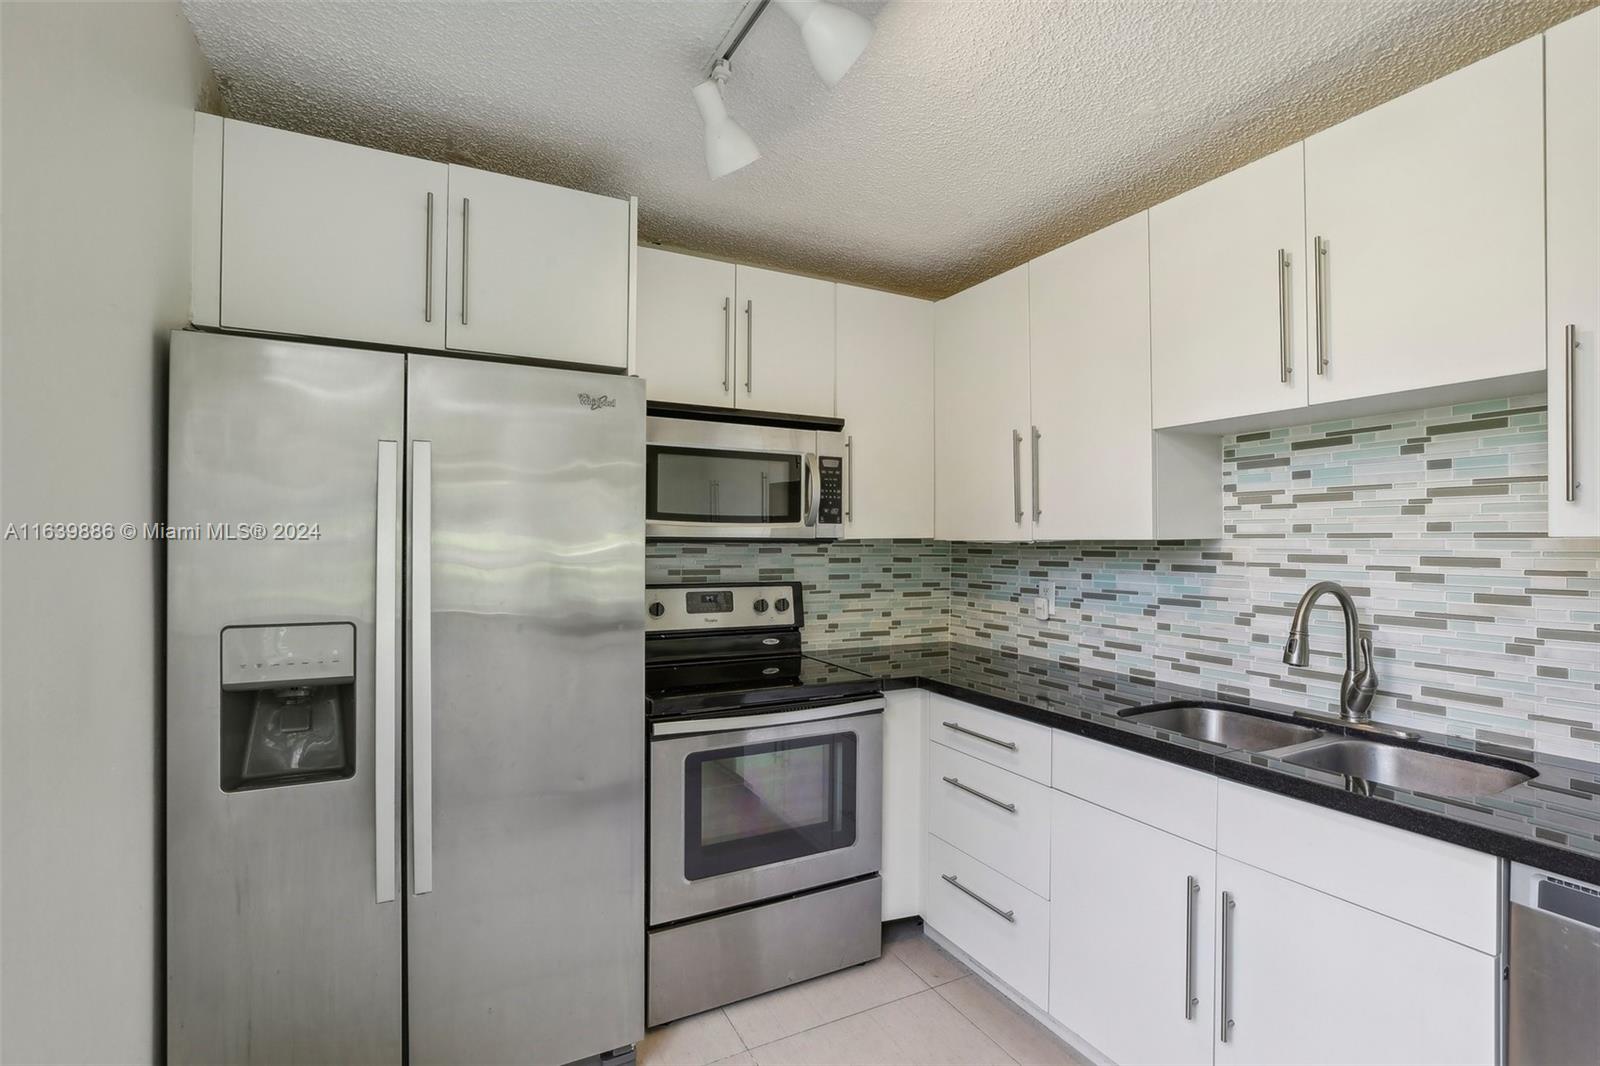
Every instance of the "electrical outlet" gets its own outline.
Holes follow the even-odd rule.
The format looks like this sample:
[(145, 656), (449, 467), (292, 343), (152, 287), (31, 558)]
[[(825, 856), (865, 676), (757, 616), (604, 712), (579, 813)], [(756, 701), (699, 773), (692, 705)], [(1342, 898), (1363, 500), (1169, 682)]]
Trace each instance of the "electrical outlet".
[(1033, 617), (1037, 620), (1047, 620), (1055, 615), (1056, 583), (1046, 581), (1040, 583), (1039, 594), (1034, 598), (1032, 608)]

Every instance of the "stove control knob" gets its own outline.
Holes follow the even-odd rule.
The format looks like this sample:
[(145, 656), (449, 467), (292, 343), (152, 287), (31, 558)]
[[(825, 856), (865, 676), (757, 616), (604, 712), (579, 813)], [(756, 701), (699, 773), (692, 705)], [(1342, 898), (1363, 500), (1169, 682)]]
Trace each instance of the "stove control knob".
[(763, 599), (757, 599), (753, 604), (754, 611), (758, 614), (765, 613), (769, 605), (767, 600)]
[(780, 613), (788, 611), (790, 604), (789, 600), (785, 598), (779, 598), (774, 605), (776, 610)]
[(653, 617), (658, 618), (664, 615), (665, 611), (665, 607), (661, 602), (657, 601), (650, 604), (648, 608), (648, 613)]

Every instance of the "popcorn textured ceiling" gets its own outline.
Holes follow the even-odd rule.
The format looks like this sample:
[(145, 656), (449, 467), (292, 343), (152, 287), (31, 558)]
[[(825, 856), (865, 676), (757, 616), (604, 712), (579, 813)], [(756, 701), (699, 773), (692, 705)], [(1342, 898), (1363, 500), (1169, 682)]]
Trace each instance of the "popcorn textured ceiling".
[(225, 113), (240, 119), (640, 200), (641, 238), (694, 251), (925, 296), (946, 296), (1475, 60), (1593, 5), (1594, 0), (1106, 0), (893, 0), (852, 4), (877, 22), (876, 37), (855, 69), (831, 92), (810, 69), (792, 22), (773, 11), (762, 17), (737, 54), (727, 96), (733, 115), (763, 149), (763, 160), (713, 184), (705, 175), (700, 123), (691, 96), (741, 0), (550, 0), (522, 3), (256, 3), (186, 0), (185, 11), (219, 80)]

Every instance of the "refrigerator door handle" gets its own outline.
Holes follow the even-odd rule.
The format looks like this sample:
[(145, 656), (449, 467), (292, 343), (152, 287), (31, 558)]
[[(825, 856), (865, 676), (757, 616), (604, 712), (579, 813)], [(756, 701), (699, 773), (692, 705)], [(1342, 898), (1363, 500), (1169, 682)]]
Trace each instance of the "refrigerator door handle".
[(378, 441), (375, 550), (374, 723), (375, 881), (376, 903), (392, 902), (396, 896), (396, 744), (399, 707), (397, 643), (400, 623), (397, 587), (399, 488), (399, 445), (395, 440)]
[(411, 819), (412, 837), (412, 893), (419, 895), (433, 891), (431, 612), (431, 441), (412, 441), (410, 520), (409, 645), (410, 687)]

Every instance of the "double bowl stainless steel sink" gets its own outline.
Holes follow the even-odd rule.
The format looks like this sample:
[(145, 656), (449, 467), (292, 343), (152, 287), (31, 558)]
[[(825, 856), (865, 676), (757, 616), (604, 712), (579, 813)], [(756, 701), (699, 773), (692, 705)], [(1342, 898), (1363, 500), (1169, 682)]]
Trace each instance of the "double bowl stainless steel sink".
[(1197, 702), (1121, 712), (1120, 717), (1200, 741), (1242, 751), (1269, 754), (1293, 765), (1344, 776), (1348, 781), (1381, 784), (1443, 797), (1470, 798), (1492, 795), (1535, 777), (1537, 772), (1529, 768), (1419, 750), (1395, 744), (1350, 737), (1334, 732), (1335, 726), (1325, 729), (1211, 704)]

